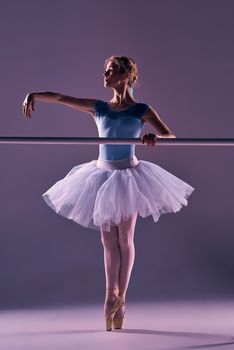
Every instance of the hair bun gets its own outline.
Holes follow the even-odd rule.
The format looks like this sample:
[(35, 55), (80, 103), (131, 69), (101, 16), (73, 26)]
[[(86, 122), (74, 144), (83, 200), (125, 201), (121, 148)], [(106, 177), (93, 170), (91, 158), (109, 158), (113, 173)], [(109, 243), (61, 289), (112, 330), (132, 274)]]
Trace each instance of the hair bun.
[(138, 79), (138, 71), (137, 66), (135, 62), (132, 58), (125, 56), (114, 56), (114, 55), (105, 60), (104, 68), (105, 70), (106, 65), (111, 61), (115, 61), (118, 65), (121, 73), (125, 72), (126, 71), (129, 73), (130, 77), (130, 86), (135, 85)]

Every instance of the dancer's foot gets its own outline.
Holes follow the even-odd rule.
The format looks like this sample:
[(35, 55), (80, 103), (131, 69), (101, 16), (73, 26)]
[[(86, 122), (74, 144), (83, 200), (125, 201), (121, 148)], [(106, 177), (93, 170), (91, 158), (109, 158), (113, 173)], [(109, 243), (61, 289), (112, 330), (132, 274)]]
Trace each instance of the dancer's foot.
[(122, 301), (123, 301), (122, 305), (116, 312), (113, 319), (114, 329), (122, 329), (124, 323), (125, 315), (125, 290), (123, 289), (119, 289), (119, 296), (122, 297)]
[(106, 323), (106, 330), (108, 331), (112, 330), (112, 323), (114, 315), (117, 309), (116, 307), (116, 303), (118, 298), (118, 289), (116, 288), (109, 288), (107, 289), (106, 290), (106, 294), (104, 307), (104, 311)]

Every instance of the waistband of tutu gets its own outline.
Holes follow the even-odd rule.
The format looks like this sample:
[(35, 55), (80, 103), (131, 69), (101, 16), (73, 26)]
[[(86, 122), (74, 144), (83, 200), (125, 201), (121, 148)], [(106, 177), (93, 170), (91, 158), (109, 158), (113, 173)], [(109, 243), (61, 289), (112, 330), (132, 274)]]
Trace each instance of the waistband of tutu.
[(118, 169), (119, 170), (137, 166), (139, 163), (139, 161), (135, 155), (132, 156), (132, 157), (128, 159), (116, 160), (105, 160), (101, 158), (98, 158), (97, 163), (96, 165), (100, 168), (102, 168), (108, 170), (114, 170)]

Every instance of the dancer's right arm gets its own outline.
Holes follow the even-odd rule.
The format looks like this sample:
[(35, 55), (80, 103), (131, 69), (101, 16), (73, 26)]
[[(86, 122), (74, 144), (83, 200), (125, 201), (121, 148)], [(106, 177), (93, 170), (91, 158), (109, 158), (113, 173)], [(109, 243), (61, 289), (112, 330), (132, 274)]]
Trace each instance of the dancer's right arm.
[(59, 93), (49, 92), (39, 92), (37, 93), (28, 93), (26, 96), (22, 106), (23, 114), (27, 117), (31, 118), (31, 114), (34, 110), (35, 112), (34, 104), (36, 100), (39, 100), (45, 102), (56, 103), (60, 103), (75, 109), (81, 110), (80, 111), (89, 113), (93, 115), (94, 113), (94, 108), (96, 100), (95, 99), (87, 98), (77, 98), (70, 96), (64, 95)]

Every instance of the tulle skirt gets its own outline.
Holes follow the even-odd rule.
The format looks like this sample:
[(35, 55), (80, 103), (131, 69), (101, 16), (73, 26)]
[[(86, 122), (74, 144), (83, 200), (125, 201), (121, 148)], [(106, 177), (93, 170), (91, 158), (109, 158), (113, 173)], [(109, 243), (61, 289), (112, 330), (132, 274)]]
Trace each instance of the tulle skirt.
[(95, 160), (75, 166), (68, 172), (66, 176), (58, 181), (44, 193), (42, 195), (43, 199), (56, 213), (85, 227), (93, 229), (100, 230), (100, 226), (105, 230), (110, 231), (110, 226), (115, 226), (119, 224), (121, 220), (126, 220), (131, 216), (137, 212), (143, 218), (152, 215), (154, 222), (157, 222), (162, 214), (169, 213), (175, 213), (188, 204), (187, 199), (194, 190), (194, 188), (171, 173), (156, 164), (143, 160), (138, 160), (135, 155), (131, 159), (118, 161), (110, 161), (99, 159)]

